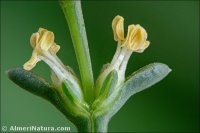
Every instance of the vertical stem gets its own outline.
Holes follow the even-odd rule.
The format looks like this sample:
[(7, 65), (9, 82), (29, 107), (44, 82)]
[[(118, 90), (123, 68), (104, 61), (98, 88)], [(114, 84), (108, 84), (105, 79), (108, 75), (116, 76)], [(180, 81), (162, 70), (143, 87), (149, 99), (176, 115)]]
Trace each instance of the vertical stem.
[(109, 121), (108, 119), (104, 119), (104, 117), (102, 116), (98, 118), (93, 118), (92, 124), (93, 124), (92, 132), (97, 133), (107, 133), (107, 129)]
[(108, 119), (105, 119), (105, 117), (101, 116), (97, 118), (95, 117), (91, 114), (90, 119), (88, 119), (82, 122), (81, 124), (77, 125), (76, 125), (78, 129), (78, 132), (83, 133), (107, 133), (107, 129), (109, 121)]
[(78, 0), (61, 0), (60, 3), (61, 6), (65, 15), (70, 31), (73, 44), (75, 51), (81, 77), (82, 84), (83, 88), (83, 92), (85, 97), (85, 99), (90, 105), (93, 101), (94, 97), (94, 89), (93, 91), (94, 82), (92, 68), (90, 56), (89, 51), (87, 38), (86, 33), (85, 26), (83, 18), (81, 6), (81, 2)]

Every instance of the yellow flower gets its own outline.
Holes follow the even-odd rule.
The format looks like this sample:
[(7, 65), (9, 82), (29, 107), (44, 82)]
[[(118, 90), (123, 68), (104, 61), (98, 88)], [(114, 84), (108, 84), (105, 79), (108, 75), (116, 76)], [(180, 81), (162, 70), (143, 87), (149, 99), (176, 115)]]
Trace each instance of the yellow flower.
[(55, 54), (59, 51), (60, 47), (60, 46), (55, 43), (54, 40), (54, 33), (45, 29), (41, 28), (40, 27), (37, 33), (33, 33), (30, 39), (31, 47), (32, 45), (33, 51), (32, 56), (29, 61), (26, 62), (23, 66), (25, 70), (31, 70), (37, 63), (39, 61), (43, 58), (47, 57), (50, 54)]
[(124, 40), (124, 30), (123, 26), (124, 18), (118, 15), (113, 19), (112, 26), (112, 27), (114, 35), (114, 39), (115, 41), (119, 41), (121, 43), (121, 47), (125, 47), (134, 52), (142, 53), (149, 45), (150, 43), (151, 42), (147, 41), (147, 33), (144, 28), (137, 24), (138, 25), (134, 25), (134, 24), (128, 26), (128, 32), (126, 37)]

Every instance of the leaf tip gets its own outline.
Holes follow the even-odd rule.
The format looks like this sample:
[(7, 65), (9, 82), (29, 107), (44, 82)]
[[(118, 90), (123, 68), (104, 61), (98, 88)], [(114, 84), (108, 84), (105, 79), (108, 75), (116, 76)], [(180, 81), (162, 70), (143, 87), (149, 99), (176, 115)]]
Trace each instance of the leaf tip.
[(160, 73), (162, 73), (168, 75), (172, 70), (169, 66), (163, 63), (152, 63), (152, 65), (155, 70), (156, 71)]
[(13, 80), (13, 79), (16, 75), (18, 73), (23, 69), (21, 68), (17, 67), (19, 68), (11, 68), (5, 71), (6, 76), (7, 75), (9, 79)]

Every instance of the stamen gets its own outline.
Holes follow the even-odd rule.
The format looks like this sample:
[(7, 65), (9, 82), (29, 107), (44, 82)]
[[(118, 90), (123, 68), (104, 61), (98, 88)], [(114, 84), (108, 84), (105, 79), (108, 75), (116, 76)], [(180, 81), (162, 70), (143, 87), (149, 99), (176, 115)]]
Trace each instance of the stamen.
[(124, 20), (123, 17), (122, 17), (118, 15), (113, 19), (112, 26), (113, 31), (114, 35), (114, 40), (117, 41), (118, 41), (117, 49), (115, 54), (112, 60), (110, 66), (101, 74), (105, 75), (107, 74), (114, 69), (118, 71), (118, 76), (121, 78), (118, 80), (122, 81), (124, 80), (126, 67), (127, 67), (128, 61), (132, 53), (132, 52), (136, 52), (141, 53), (149, 46), (150, 42), (145, 40), (147, 40), (147, 33), (143, 27), (142, 27), (138, 24), (136, 25), (132, 24), (128, 26), (128, 30), (126, 38), (124, 40), (124, 29), (123, 24)]
[(49, 66), (54, 72), (57, 76), (60, 81), (64, 81), (67, 80), (71, 82), (74, 85), (75, 89), (71, 91), (73, 91), (81, 100), (83, 98), (81, 89), (77, 78), (70, 73), (70, 72), (66, 70), (64, 65), (61, 61), (57, 56), (56, 53), (59, 51), (60, 47), (60, 46), (55, 43), (54, 40), (54, 33), (42, 28), (40, 28), (37, 33), (32, 34), (31, 39), (30, 37), (30, 42), (33, 49), (33, 51), (31, 59), (23, 65), (24, 69), (29, 70), (30, 70), (36, 66), (37, 62), (40, 62), (38, 61), (43, 60), (46, 64), (50, 65)]
[[(139, 25), (135, 25), (133, 24), (128, 26), (128, 32), (126, 38), (124, 38), (124, 24), (123, 26), (124, 21), (123, 17), (122, 17), (118, 15), (118, 16), (115, 17), (112, 22), (112, 27), (115, 41), (118, 41), (117, 49), (110, 64), (107, 67), (100, 75), (97, 80), (97, 90), (101, 89), (103, 82), (104, 81), (106, 77), (111, 71), (116, 70), (118, 74), (118, 81), (117, 86), (121, 84), (125, 79), (125, 72), (128, 62), (129, 59), (132, 53), (132, 52), (136, 52), (141, 53), (148, 47), (150, 42), (145, 40), (147, 40), (147, 34), (144, 28), (143, 28)], [(97, 93), (98, 95), (98, 90)]]

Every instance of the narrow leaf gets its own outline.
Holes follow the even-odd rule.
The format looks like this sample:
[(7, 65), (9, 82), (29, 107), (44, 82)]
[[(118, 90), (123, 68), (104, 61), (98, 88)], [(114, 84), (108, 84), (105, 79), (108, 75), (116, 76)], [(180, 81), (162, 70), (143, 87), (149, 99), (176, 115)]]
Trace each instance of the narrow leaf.
[(161, 80), (168, 75), (171, 70), (167, 65), (160, 63), (153, 63), (144, 67), (133, 73), (123, 85), (119, 88), (117, 92), (112, 94), (109, 98), (105, 100), (101, 107), (105, 109), (100, 109), (100, 111), (103, 110), (105, 111), (102, 113), (105, 113), (111, 118), (125, 103), (132, 95), (145, 89), (148, 88)]
[(49, 101), (60, 111), (72, 122), (78, 127), (82, 125), (83, 125), (82, 122), (83, 121), (87, 119), (88, 119), (86, 115), (80, 111), (79, 111), (81, 115), (77, 116), (77, 114), (75, 114), (70, 110), (67, 108), (66, 103), (68, 101), (63, 101), (66, 99), (63, 99), (62, 94), (61, 94), (49, 85), (45, 80), (40, 77), (29, 71), (27, 71), (21, 68), (15, 68), (7, 71), (7, 73), (10, 79), (15, 83), (24, 89), (34, 94), (44, 98)]
[(18, 85), (24, 89), (34, 94), (42, 97), (49, 100), (54, 93), (55, 93), (53, 89), (45, 80), (29, 71), (27, 71), (21, 68), (16, 68), (12, 69), (9, 69), (7, 73), (10, 79)]
[(83, 97), (81, 93), (81, 92), (78, 91), (77, 88), (74, 87), (74, 86), (70, 81), (66, 80), (62, 82), (62, 87), (63, 91), (67, 97), (68, 97), (71, 102), (83, 101)]
[(67, 97), (71, 102), (74, 102), (75, 101), (75, 97), (71, 91), (68, 85), (64, 83), (62, 83), (62, 87), (63, 91)]
[(125, 91), (126, 97), (128, 97), (147, 88), (148, 88), (161, 80), (168, 75), (171, 70), (167, 65), (160, 63), (153, 63), (144, 67), (133, 73), (130, 77), (125, 83), (123, 87), (121, 89)]
[(51, 102), (57, 109), (61, 111), (64, 115), (69, 116), (70, 114), (66, 111), (63, 99), (62, 98), (58, 92), (51, 86), (45, 80), (31, 72), (32, 71), (27, 71), (22, 68), (15, 68), (7, 71), (7, 74), (10, 79), (19, 86), (24, 89), (30, 92), (47, 100)]
[(97, 106), (98, 108), (98, 105), (102, 103), (105, 99), (109, 97), (115, 89), (116, 84), (117, 86), (118, 79), (118, 75), (116, 70), (114, 70), (110, 72), (106, 78), (103, 83), (103, 85), (101, 89), (99, 97), (96, 99), (92, 106), (92, 107), (94, 110)]
[(112, 93), (114, 89), (117, 84), (118, 79), (118, 75), (116, 70), (114, 70), (111, 72), (110, 73), (106, 78), (104, 82), (101, 90), (100, 95), (103, 95), (103, 97), (107, 97)]

